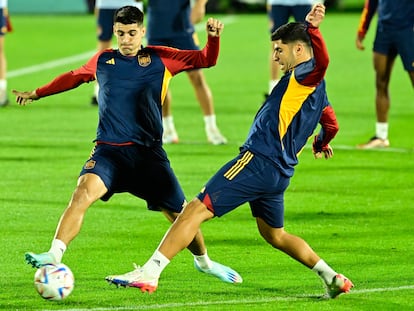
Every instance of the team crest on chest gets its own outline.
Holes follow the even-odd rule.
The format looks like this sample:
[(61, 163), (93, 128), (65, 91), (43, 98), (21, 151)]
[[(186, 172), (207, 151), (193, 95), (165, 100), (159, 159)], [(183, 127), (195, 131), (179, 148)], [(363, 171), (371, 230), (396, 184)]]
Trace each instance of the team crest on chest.
[(149, 54), (139, 54), (138, 57), (138, 64), (143, 67), (147, 67), (151, 62), (151, 58)]
[(88, 160), (84, 166), (84, 169), (93, 169), (95, 167), (96, 163), (97, 162), (93, 160), (89, 160), (89, 162)]

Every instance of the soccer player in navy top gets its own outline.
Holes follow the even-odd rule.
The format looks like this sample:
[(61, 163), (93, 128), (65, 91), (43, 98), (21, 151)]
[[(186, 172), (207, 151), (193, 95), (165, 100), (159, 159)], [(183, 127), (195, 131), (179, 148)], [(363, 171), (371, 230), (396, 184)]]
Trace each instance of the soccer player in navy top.
[[(143, 12), (143, 2), (139, 0), (97, 0), (94, 4), (94, 10), (96, 18), (97, 27), (98, 51), (104, 50), (112, 47), (113, 29), (113, 16), (117, 9), (124, 6), (135, 6)], [(96, 105), (98, 104), (97, 100), (99, 91), (99, 85), (95, 82), (94, 93), (91, 102), (92, 105)]]
[[(116, 11), (114, 19), (114, 32), (118, 42), (118, 49), (108, 49), (97, 53), (83, 66), (75, 70), (62, 74), (49, 83), (32, 91), (25, 92), (13, 91), (19, 104), (24, 105), (40, 98), (75, 88), (83, 83), (98, 80), (100, 86), (99, 97), (99, 121), (94, 150), (84, 165), (71, 199), (58, 224), (50, 250), (44, 253), (37, 254), (30, 252), (25, 254), (26, 261), (36, 267), (51, 263), (59, 263), (68, 245), (79, 233), (86, 210), (98, 199), (107, 200), (115, 193), (128, 192), (146, 201), (150, 210), (162, 211), (168, 220), (173, 222), (186, 203), (183, 192), (174, 174), (162, 145), (162, 125), (161, 106), (171, 77), (182, 71), (194, 68), (215, 66), (219, 51), (219, 38), (224, 25), (218, 20), (210, 18), (207, 22), (208, 43), (202, 51), (182, 51), (168, 47), (142, 46), (141, 42), (145, 35), (142, 12), (134, 6), (125, 6)], [(194, 255), (195, 265), (198, 270), (215, 276), (226, 282), (237, 283), (242, 281), (240, 275), (235, 271), (209, 259), (200, 230), (188, 248)], [(129, 282), (119, 282), (126, 287)]]
[[(238, 156), (223, 166), (206, 184), (196, 198), (190, 202), (167, 232), (157, 250), (139, 271), (142, 274), (130, 283), (144, 291), (154, 291), (157, 287), (160, 274), (174, 256), (189, 244), (199, 229), (200, 224), (216, 216), (220, 217), (248, 201), (260, 233), (266, 241), (275, 248), (279, 249), (314, 271), (323, 279), (327, 288), (327, 297), (333, 298), (350, 290), (353, 285), (349, 279), (336, 272), (319, 257), (304, 240), (284, 231), (284, 193), (298, 161), (297, 157), (319, 122), (322, 128), (313, 143), (313, 152), (317, 158), (324, 156), (329, 159), (333, 154), (329, 142), (339, 130), (334, 111), (327, 101), (324, 79), (329, 60), (325, 44), (318, 27), (324, 17), (325, 7), (321, 4), (316, 4), (305, 18), (307, 22), (286, 24), (277, 29), (272, 35), (274, 46), (274, 60), (278, 61), (284, 74), (256, 115), (248, 136)], [(106, 277), (110, 280), (114, 278), (123, 279), (122, 275)]]
[(389, 86), (391, 75), (397, 55), (400, 55), (404, 68), (408, 73), (414, 89), (414, 0), (366, 0), (364, 8), (361, 16), (356, 39), (356, 47), (360, 50), (364, 50), (363, 41), (373, 18), (376, 12), (378, 13), (376, 33), (373, 46), (373, 61), (375, 72), (375, 79), (376, 93), (375, 98), (376, 116), (375, 135), (366, 143), (358, 145), (360, 149), (383, 148), (389, 147), (390, 143), (388, 137), (388, 117), (390, 106)]

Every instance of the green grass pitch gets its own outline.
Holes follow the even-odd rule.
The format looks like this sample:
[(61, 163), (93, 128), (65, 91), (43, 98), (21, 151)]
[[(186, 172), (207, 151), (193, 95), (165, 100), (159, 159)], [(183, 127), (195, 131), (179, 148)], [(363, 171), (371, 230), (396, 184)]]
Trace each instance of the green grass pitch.
[[(104, 278), (107, 274), (127, 272), (132, 269), (132, 263), (143, 264), (157, 246), (169, 225), (161, 214), (148, 212), (144, 201), (126, 194), (115, 195), (108, 203), (97, 202), (89, 209), (81, 232), (66, 252), (64, 262), (73, 269), (76, 280), (75, 290), (66, 300), (56, 303), (42, 300), (35, 291), (33, 284), (34, 269), (25, 264), (23, 254), (27, 251), (42, 252), (48, 249), (58, 220), (75, 186), (78, 174), (91, 149), (97, 122), (97, 109), (89, 104), (93, 85), (83, 85), (72, 91), (46, 98), (25, 107), (18, 107), (10, 93), (11, 104), (0, 111), (0, 226), (1, 230), (0, 251), (0, 309), (11, 310), (316, 310), (406, 310), (414, 309), (414, 243), (414, 193), (413, 90), (398, 58), (392, 77), (391, 89), (390, 134), (391, 148), (386, 151), (362, 151), (354, 149), (356, 144), (364, 142), (374, 134), (374, 76), (370, 51), (375, 28), (374, 24), (366, 40), (366, 52), (356, 51), (354, 41), (359, 16), (355, 14), (328, 13), (321, 28), (327, 42), (331, 60), (326, 79), (329, 96), (338, 116), (340, 131), (333, 142), (335, 156), (330, 161), (314, 160), (309, 145), (305, 149), (286, 195), (286, 229), (303, 237), (335, 269), (351, 278), (356, 286), (352, 293), (330, 301), (316, 299), (323, 293), (322, 283), (315, 274), (265, 243), (259, 235), (247, 204), (224, 217), (205, 223), (202, 227), (211, 258), (232, 266), (243, 276), (245, 282), (235, 287), (195, 271), (189, 251), (181, 252), (165, 270), (154, 295), (144, 295), (134, 288), (116, 288), (105, 283)], [(211, 146), (206, 143), (201, 112), (185, 73), (177, 77), (171, 82), (174, 116), (182, 144), (165, 147), (188, 199), (193, 197), (212, 174), (228, 160), (236, 155), (267, 89), (268, 73), (267, 61), (270, 48), (267, 17), (263, 15), (220, 16), (225, 23), (218, 65), (204, 71), (214, 95), (218, 124), (230, 143), (225, 146)], [(9, 89), (30, 90), (45, 83), (57, 74), (79, 67), (96, 47), (94, 16), (16, 16), (12, 18), (15, 31), (6, 38), (9, 78)], [(205, 33), (200, 30), (199, 35), (203, 45)]]

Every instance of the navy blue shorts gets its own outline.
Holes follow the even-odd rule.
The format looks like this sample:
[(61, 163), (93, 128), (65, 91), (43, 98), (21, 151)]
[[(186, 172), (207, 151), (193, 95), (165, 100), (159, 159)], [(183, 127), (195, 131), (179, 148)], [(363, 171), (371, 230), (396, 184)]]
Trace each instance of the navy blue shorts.
[(195, 32), (193, 35), (189, 34), (186, 36), (171, 38), (154, 38), (148, 37), (148, 45), (167, 46), (172, 47), (183, 50), (199, 50), (199, 41), (197, 36)]
[(106, 202), (114, 193), (128, 192), (138, 197), (147, 201), (148, 209), (159, 211), (161, 207), (176, 212), (180, 212), (185, 204), (185, 196), (171, 167), (165, 151), (161, 147), (156, 147), (150, 148), (138, 145), (120, 146), (114, 146), (103, 144), (97, 144), (94, 149), (91, 156), (85, 164), (80, 174), (92, 173), (97, 175), (101, 178), (108, 190), (108, 191), (101, 199)]
[(214, 215), (219, 217), (231, 211), (244, 203), (249, 202), (253, 217), (261, 217), (269, 226), (276, 228), (282, 228), (284, 225), (284, 193), (289, 184), (290, 178), (281, 174), (278, 168), (271, 162), (248, 151), (240, 154), (235, 158), (226, 164), (209, 180), (197, 197), (201, 200)]
[(376, 34), (374, 42), (373, 51), (378, 53), (394, 57), (399, 54), (404, 66), (405, 70), (410, 71), (414, 71), (414, 26), (392, 31), (386, 30), (380, 25), (378, 25)]
[(284, 5), (272, 5), (269, 13), (269, 17), (273, 24), (270, 29), (270, 32), (273, 33), (276, 29), (285, 24), (289, 22), (289, 17), (293, 16), (296, 22), (305, 21), (305, 18), (311, 9), (311, 5), (294, 5), (290, 6)]
[(0, 8), (0, 36), (3, 36), (6, 32), (7, 34), (7, 10), (3, 8)]
[(109, 41), (112, 39), (113, 31), (113, 25), (114, 15), (116, 11), (116, 9), (99, 9), (97, 13), (98, 14), (97, 23), (99, 29), (98, 34), (98, 39), (101, 41)]

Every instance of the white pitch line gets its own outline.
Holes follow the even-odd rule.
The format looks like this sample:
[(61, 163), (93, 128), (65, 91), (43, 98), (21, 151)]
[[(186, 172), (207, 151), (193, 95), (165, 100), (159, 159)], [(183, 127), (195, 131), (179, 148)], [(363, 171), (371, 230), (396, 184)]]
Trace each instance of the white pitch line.
[(342, 150), (358, 150), (362, 152), (382, 152), (401, 153), (409, 153), (414, 152), (414, 148), (401, 148), (391, 147), (383, 148), (365, 149), (365, 150), (357, 148), (356, 146), (352, 146), (340, 145), (337, 146), (333, 144), (332, 146), (335, 152), (335, 149)]
[[(203, 306), (226, 305), (255, 304), (264, 303), (278, 302), (301, 301), (305, 298), (315, 299), (318, 295), (299, 295), (294, 297), (279, 297), (260, 299), (242, 299), (234, 300), (212, 301), (206, 301), (182, 303), (173, 303), (154, 305), (135, 306), (115, 307), (80, 308), (74, 309), (58, 309), (42, 310), (45, 311), (113, 311), (136, 310), (152, 310), (174, 308), (196, 307), (198, 306), (205, 307)], [(368, 293), (385, 292), (409, 290), (414, 290), (414, 285), (408, 285), (404, 286), (383, 288), (375, 288), (367, 289), (353, 290), (347, 295), (355, 295)]]
[(15, 70), (9, 71), (7, 74), (7, 78), (11, 78), (18, 77), (34, 73), (40, 72), (45, 70), (57, 68), (61, 66), (70, 64), (78, 62), (84, 60), (86, 60), (92, 56), (96, 51), (91, 51), (64, 58), (59, 59), (52, 61), (39, 64)]

